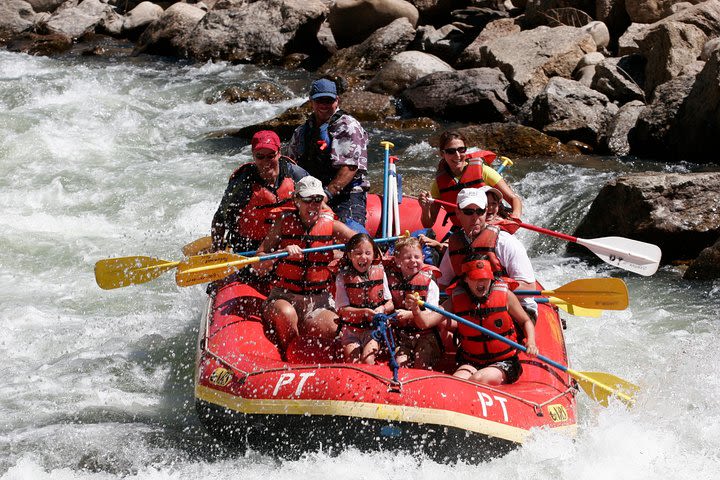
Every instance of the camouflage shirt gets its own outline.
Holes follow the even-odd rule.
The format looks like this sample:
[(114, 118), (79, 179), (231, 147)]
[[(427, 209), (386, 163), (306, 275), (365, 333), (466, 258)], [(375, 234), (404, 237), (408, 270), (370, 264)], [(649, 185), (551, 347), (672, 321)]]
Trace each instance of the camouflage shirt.
[[(347, 187), (345, 191), (366, 191), (370, 186), (367, 174), (367, 155), (368, 135), (359, 122), (349, 114), (343, 113), (326, 127), (330, 138), (329, 165), (334, 171), (343, 166), (357, 166), (358, 169), (353, 180)], [(311, 115), (306, 123), (295, 130), (288, 146), (288, 156), (297, 160), (299, 165), (307, 169), (304, 160), (306, 129), (314, 127), (314, 116)]]

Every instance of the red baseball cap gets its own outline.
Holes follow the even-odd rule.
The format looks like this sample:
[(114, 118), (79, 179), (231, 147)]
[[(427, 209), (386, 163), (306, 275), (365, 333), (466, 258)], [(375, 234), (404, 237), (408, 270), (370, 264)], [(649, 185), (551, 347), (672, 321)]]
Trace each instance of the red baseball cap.
[(482, 279), (493, 279), (494, 276), (491, 264), (488, 260), (473, 260), (465, 263), (462, 266), (462, 271), (467, 279), (471, 279), (475, 280)]
[(280, 140), (278, 136), (275, 132), (268, 130), (263, 130), (254, 134), (251, 141), (252, 151), (260, 149), (269, 149), (274, 151), (278, 151), (281, 145)]

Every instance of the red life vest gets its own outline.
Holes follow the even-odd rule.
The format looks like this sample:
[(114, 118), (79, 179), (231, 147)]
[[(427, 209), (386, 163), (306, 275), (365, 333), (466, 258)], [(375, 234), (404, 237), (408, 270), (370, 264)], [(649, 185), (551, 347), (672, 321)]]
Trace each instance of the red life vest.
[(516, 222), (511, 220), (500, 217), (496, 217), (494, 220), (487, 222), (491, 225), (494, 225), (507, 232), (513, 235), (520, 227)]
[[(260, 183), (256, 183), (251, 186), (252, 193), (247, 204), (239, 209), (237, 215), (236, 231), (239, 236), (259, 241), (264, 239), (267, 235), (270, 227), (275, 220), (276, 216), (273, 210), (290, 201), (294, 188), (294, 180), (287, 175), (282, 180), (278, 188), (274, 189)], [(242, 173), (245, 168), (257, 168), (252, 162), (239, 167), (230, 178)]]
[(408, 294), (418, 293), (422, 300), (427, 300), (429, 285), (440, 272), (438, 268), (427, 264), (423, 265), (419, 271), (409, 279), (404, 279), (400, 269), (391, 257), (388, 261), (388, 267), (386, 271), (389, 286), (395, 308), (405, 308), (405, 299)]
[[(372, 264), (366, 273), (361, 274), (351, 266), (343, 269), (339, 273), (345, 286), (348, 297), (349, 307), (374, 309), (382, 305), (386, 302), (383, 293), (384, 267), (380, 264)], [(343, 311), (341, 314), (341, 322), (365, 328), (371, 326), (371, 319), (367, 318), (364, 314), (360, 315)]]
[(459, 278), (462, 274), (462, 266), (467, 256), (478, 254), (487, 256), (496, 277), (507, 276), (507, 273), (499, 261), (496, 254), (496, 247), (500, 230), (497, 226), (487, 225), (471, 243), (468, 243), (467, 235), (461, 230), (452, 234), (448, 243), (448, 252), (455, 275)]
[[(334, 257), (332, 250), (317, 252), (305, 254), (303, 260), (291, 260), (285, 257), (278, 260), (274, 272), (277, 278), (277, 286), (297, 294), (316, 294), (324, 291), (329, 292), (334, 279), (328, 266)], [(333, 244), (333, 231), (334, 219), (331, 211), (321, 211), (317, 221), (308, 231), (302, 223), (296, 210), (285, 214), (281, 218), (281, 235), (279, 249), (283, 249), (290, 245), (299, 245), (302, 249), (324, 246)]]
[[(451, 170), (445, 160), (441, 160), (438, 166), (435, 179), (437, 184), (440, 196), (439, 200), (456, 204), (459, 191), (465, 188), (479, 188), (485, 185), (483, 179), (483, 158), (482, 154), (492, 155), (493, 160), (495, 157), (495, 153), (487, 151), (476, 152), (468, 161), (468, 164), (463, 171), (459, 181), (454, 177)], [(445, 222), (450, 219), (454, 225), (459, 225), (454, 211), (447, 210)]]
[[(495, 281), (491, 286), (486, 300), (481, 303), (473, 297), (462, 287), (454, 288), (451, 294), (453, 311), (456, 315), (496, 333), (512, 341), (517, 343), (517, 334), (514, 322), (507, 309), (507, 301), (508, 285), (501, 281)], [(508, 344), (493, 338), (478, 330), (458, 322), (457, 332), (460, 342), (458, 350), (462, 358), (473, 360), (481, 364), (488, 364), (507, 359), (516, 355), (516, 349)]]

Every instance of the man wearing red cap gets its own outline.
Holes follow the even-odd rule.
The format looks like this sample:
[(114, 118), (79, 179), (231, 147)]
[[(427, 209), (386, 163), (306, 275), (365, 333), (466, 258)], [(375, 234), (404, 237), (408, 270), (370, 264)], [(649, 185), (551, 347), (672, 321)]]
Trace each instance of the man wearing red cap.
[(255, 250), (266, 236), (272, 223), (275, 208), (290, 202), (295, 186), (295, 182), (308, 175), (306, 171), (296, 165), (289, 159), (280, 155), (280, 139), (276, 133), (268, 130), (256, 132), (251, 141), (253, 161), (240, 166), (231, 176), (222, 200), (213, 218), (211, 230), (214, 250), (223, 250), (230, 246), (234, 252)]

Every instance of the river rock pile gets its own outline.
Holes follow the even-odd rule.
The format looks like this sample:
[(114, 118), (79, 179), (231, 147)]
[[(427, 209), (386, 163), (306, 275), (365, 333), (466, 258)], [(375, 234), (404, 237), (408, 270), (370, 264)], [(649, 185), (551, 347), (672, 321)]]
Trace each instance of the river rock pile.
[[(564, 155), (578, 152), (635, 156), (669, 161), (686, 160), (696, 163), (716, 163), (720, 144), (720, 0), (206, 0), (199, 2), (116, 0), (3, 0), (0, 4), (0, 42), (12, 50), (45, 55), (62, 52), (91, 35), (101, 34), (132, 40), (134, 52), (192, 59), (280, 65), (346, 78), (348, 90), (343, 97), (343, 107), (366, 121), (378, 121), (392, 129), (432, 124), (432, 119), (465, 122), (471, 139), (509, 155)], [(272, 127), (283, 133), (300, 123), (305, 111), (301, 107), (259, 126), (248, 127), (241, 135), (250, 135), (259, 128)], [(710, 246), (720, 233), (718, 221), (700, 237)], [(650, 177), (651, 191), (664, 190), (666, 181)], [(668, 249), (688, 248), (684, 239), (668, 243)], [(248, 93), (233, 92), (239, 99)], [(696, 256), (699, 246), (691, 247)]]

